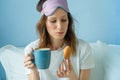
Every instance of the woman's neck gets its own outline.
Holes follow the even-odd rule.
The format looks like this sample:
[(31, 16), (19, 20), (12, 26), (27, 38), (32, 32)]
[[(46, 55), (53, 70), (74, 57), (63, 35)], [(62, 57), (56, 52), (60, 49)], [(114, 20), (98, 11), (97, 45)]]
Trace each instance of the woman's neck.
[(52, 50), (56, 50), (60, 48), (64, 45), (64, 40), (53, 40), (51, 41), (52, 45), (50, 46)]

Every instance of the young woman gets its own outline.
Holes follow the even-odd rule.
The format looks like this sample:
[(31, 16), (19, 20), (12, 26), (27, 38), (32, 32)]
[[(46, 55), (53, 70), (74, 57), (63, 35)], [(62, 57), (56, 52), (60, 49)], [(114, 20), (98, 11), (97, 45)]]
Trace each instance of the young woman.
[[(79, 39), (77, 39), (74, 32), (74, 28), (73, 19), (70, 13), (68, 8), (67, 1), (65, 0), (40, 0), (37, 6), (37, 10), (43, 15), (37, 25), (37, 29), (39, 34), (40, 35), (38, 40), (32, 42), (25, 48), (25, 52), (24, 65), (26, 69), (28, 76), (28, 80), (89, 80), (90, 73), (90, 69), (94, 67), (93, 59), (91, 54), (92, 52), (90, 47), (88, 43), (83, 40)], [(33, 53), (34, 49), (43, 48), (48, 48), (48, 46), (51, 50), (51, 60), (49, 69), (41, 70), (37, 69), (36, 65), (31, 61), (35, 58), (32, 55), (32, 51)], [(69, 59), (66, 59), (61, 61), (61, 59), (63, 56), (63, 50), (68, 44), (71, 48), (71, 54), (72, 54)], [(66, 69), (63, 68), (65, 67)], [(57, 66), (58, 65), (60, 66)]]

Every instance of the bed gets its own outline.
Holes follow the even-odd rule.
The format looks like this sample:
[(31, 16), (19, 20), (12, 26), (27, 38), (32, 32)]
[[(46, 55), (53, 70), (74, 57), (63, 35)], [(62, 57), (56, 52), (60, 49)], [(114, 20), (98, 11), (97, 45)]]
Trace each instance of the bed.
[[(120, 45), (107, 44), (103, 42), (98, 40), (99, 41), (93, 42), (95, 43), (90, 43), (91, 47), (92, 47), (94, 59), (95, 61), (96, 67), (92, 69), (90, 77), (90, 80), (120, 80), (120, 75), (119, 77), (120, 71)], [(24, 53), (24, 47), (19, 47), (12, 45), (7, 45), (0, 48), (0, 80), (6, 80), (4, 79), (11, 80), (27, 80), (27, 75), (25, 74), (25, 70), (23, 65)]]

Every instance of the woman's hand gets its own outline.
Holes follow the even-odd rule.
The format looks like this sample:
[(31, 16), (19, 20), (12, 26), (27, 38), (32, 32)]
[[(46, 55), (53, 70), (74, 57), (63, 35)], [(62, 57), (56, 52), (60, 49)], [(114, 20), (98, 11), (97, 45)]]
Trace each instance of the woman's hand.
[(39, 72), (38, 71), (36, 66), (33, 62), (34, 56), (33, 58), (32, 52), (33, 54), (33, 49), (31, 48), (28, 52), (30, 53), (25, 54), (24, 61), (24, 66), (29, 69), (31, 69), (31, 72), (28, 76), (28, 80), (40, 80)]
[(65, 59), (65, 61), (64, 59), (59, 67), (57, 72), (57, 76), (61, 78), (65, 78), (66, 77), (70, 79), (68, 80), (77, 80), (77, 77), (72, 65), (70, 61), (70, 59)]
[(31, 53), (25, 54), (24, 61), (24, 65), (26, 68), (33, 69), (36, 67), (34, 63), (32, 62), (34, 58), (32, 54), (33, 50), (32, 48), (30, 51), (30, 52)]

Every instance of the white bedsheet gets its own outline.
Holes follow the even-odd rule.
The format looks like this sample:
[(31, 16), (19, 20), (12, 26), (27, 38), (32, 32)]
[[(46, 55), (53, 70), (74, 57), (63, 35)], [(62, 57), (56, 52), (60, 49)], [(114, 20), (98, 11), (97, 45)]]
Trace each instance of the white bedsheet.
[(27, 80), (27, 75), (25, 74), (25, 70), (23, 65), (24, 51), (23, 49), (25, 48), (19, 48), (12, 45), (7, 45), (3, 47), (0, 49), (0, 60), (3, 65), (4, 68), (6, 72), (7, 78), (9, 80)]

